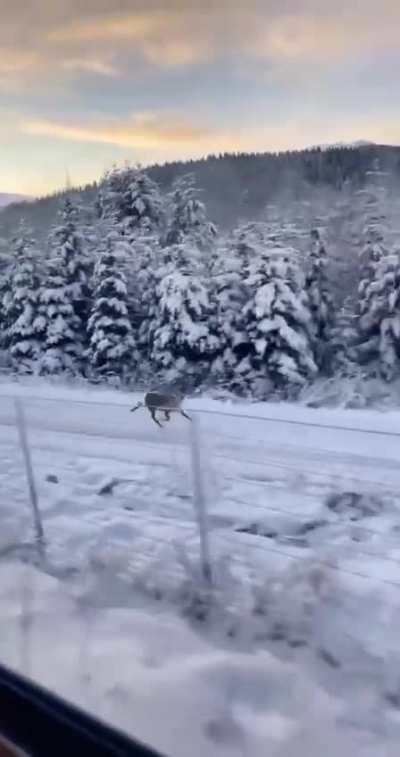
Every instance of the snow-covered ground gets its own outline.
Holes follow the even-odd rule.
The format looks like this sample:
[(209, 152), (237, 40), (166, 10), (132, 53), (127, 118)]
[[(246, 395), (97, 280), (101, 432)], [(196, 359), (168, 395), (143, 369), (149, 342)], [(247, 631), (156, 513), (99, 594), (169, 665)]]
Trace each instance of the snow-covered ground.
[[(400, 618), (400, 412), (313, 410), (291, 405), (232, 404), (203, 399), (187, 400), (186, 407), (198, 419), (214, 585), (211, 593), (199, 581), (199, 531), (193, 506), (190, 460), (190, 423), (177, 416), (161, 431), (144, 411), (128, 412), (138, 397), (112, 391), (4, 381), (0, 386), (1, 552), (6, 560), (29, 555), (32, 530), (23, 465), (15, 427), (14, 395), (23, 397), (47, 543), (44, 569), (51, 577), (29, 570), (27, 580), (43, 590), (45, 608), (36, 613), (30, 641), (12, 650), (12, 623), (2, 639), (1, 656), (14, 665), (30, 666), (30, 674), (172, 755), (197, 755), (238, 754), (301, 756), (329, 754), (387, 755), (400, 734), (400, 647), (396, 631)], [(18, 623), (25, 571), (5, 564), (4, 614)], [(16, 593), (8, 610), (8, 592)], [(75, 674), (68, 660), (77, 659)]]
[(182, 620), (169, 614), (117, 608), (92, 610), (75, 604), (55, 579), (14, 563), (0, 565), (0, 597), (3, 620), (0, 647), (2, 661), (109, 722), (174, 757), (223, 757), (236, 754), (252, 757), (300, 757), (319, 757), (322, 753), (332, 757), (346, 749), (364, 755), (391, 754), (392, 738), (386, 740), (386, 752), (375, 751), (380, 737), (351, 727), (346, 702), (316, 684), (303, 661), (283, 661), (264, 649), (253, 653), (219, 649), (203, 640)]

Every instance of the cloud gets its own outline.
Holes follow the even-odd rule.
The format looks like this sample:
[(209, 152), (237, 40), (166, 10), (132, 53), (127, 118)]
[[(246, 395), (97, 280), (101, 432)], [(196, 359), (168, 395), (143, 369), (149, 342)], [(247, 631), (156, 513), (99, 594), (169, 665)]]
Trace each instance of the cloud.
[[(0, 34), (0, 94), (15, 110), (15, 119), (6, 125), (2, 114), (0, 128), (10, 174), (23, 174), (23, 167), (40, 153), (51, 153), (51, 160), (39, 162), (32, 176), (73, 154), (78, 168), (87, 159), (87, 173), (105, 154), (109, 161), (132, 154), (143, 163), (178, 157), (196, 157), (212, 151), (282, 149), (316, 143), (364, 138), (379, 141), (397, 141), (398, 114), (390, 112), (391, 95), (394, 103), (399, 53), (400, 0), (275, 0), (89, 0), (2, 0)], [(132, 107), (159, 111), (128, 117), (119, 115)], [(170, 106), (173, 115), (162, 115), (161, 110)], [(374, 123), (369, 119), (374, 102), (376, 115)], [(193, 121), (175, 114), (190, 114)]]
[(259, 2), (235, 4), (221, 2), (208, 8), (185, 0), (184, 7), (173, 2), (163, 11), (139, 8), (133, 11), (90, 16), (55, 29), (48, 35), (48, 41), (70, 45), (95, 45), (124, 48), (134, 45), (135, 52), (148, 62), (160, 66), (183, 66), (219, 58), (239, 57), (256, 58), (279, 62), (318, 61), (324, 63), (372, 49), (381, 50), (388, 46), (397, 47), (398, 27), (400, 20), (400, 4), (391, 0), (381, 0), (379, 8), (369, 0), (364, 0), (361, 14), (358, 2), (352, 5), (339, 0), (333, 5), (313, 1)]
[(194, 123), (182, 117), (155, 113), (141, 113), (125, 119), (91, 122), (69, 122), (38, 119), (25, 121), (20, 124), (20, 132), (35, 137), (43, 137), (66, 142), (90, 143), (110, 145), (145, 155), (147, 163), (160, 159), (171, 159), (176, 156), (193, 157), (226, 151), (267, 150), (281, 151), (295, 147), (300, 148), (323, 142), (332, 143), (362, 139), (392, 143), (400, 140), (397, 112), (393, 111), (387, 119), (372, 118), (365, 115), (359, 118), (345, 117), (335, 118), (329, 113), (312, 117), (300, 114), (296, 117), (288, 117), (279, 123), (266, 123), (257, 127), (224, 129)]
[(19, 50), (15, 51), (7, 49), (0, 49), (0, 75), (6, 75), (11, 76), (15, 74), (23, 73), (37, 66), (39, 58), (35, 52)]
[(45, 50), (39, 53), (20, 50), (16, 49), (11, 51), (0, 49), (0, 88), (17, 92), (27, 88), (32, 90), (45, 88), (47, 83), (54, 82), (59, 89), (64, 79), (79, 78), (82, 82), (82, 75), (105, 77), (117, 77), (120, 73), (118, 66), (114, 64), (109, 54), (100, 54), (96, 56), (90, 53), (79, 55), (73, 55), (66, 51), (59, 51), (57, 55), (51, 56)]
[(66, 140), (111, 144), (122, 147), (168, 151), (169, 148), (185, 145), (206, 144), (212, 142), (216, 135), (215, 131), (193, 124), (182, 118), (161, 116), (150, 113), (137, 115), (123, 121), (112, 120), (95, 123), (69, 123), (46, 120), (31, 120), (21, 124), (21, 131), (27, 134)]
[(117, 77), (120, 72), (118, 68), (109, 61), (105, 60), (90, 58), (68, 58), (61, 61), (60, 65), (63, 70), (71, 72), (80, 72), (109, 77)]
[(156, 66), (167, 67), (185, 66), (204, 61), (214, 52), (218, 52), (218, 42), (214, 34), (212, 26), (206, 22), (202, 14), (183, 12), (177, 12), (172, 9), (166, 12), (129, 13), (122, 15), (100, 17), (74, 23), (69, 26), (56, 29), (48, 34), (47, 44), (61, 44), (72, 47), (77, 46), (92, 46), (118, 50), (120, 55), (127, 54), (140, 56), (145, 61)]
[(248, 54), (257, 57), (264, 57), (279, 61), (292, 62), (318, 62), (322, 65), (334, 62), (338, 63), (363, 53), (378, 52), (388, 48), (397, 46), (398, 26), (400, 19), (400, 5), (390, 16), (392, 23), (388, 23), (389, 18), (382, 18), (380, 32), (376, 34), (376, 26), (370, 17), (355, 14), (349, 9), (341, 14), (331, 10), (322, 17), (304, 12), (302, 15), (285, 14), (266, 23), (259, 24), (247, 49)]
[(12, 94), (23, 90), (31, 79), (31, 76), (36, 75), (43, 69), (43, 63), (40, 57), (33, 51), (15, 50), (0, 48), (0, 92)]
[(221, 0), (217, 3), (205, 0), (200, 4), (191, 0), (170, 0), (162, 6), (155, 0), (69, 0), (13, 0), (2, 12), (2, 25), (0, 29), (0, 77), (8, 76), (17, 83), (31, 86), (47, 77), (76, 77), (79, 83), (81, 75), (104, 77), (130, 76), (137, 72), (138, 64), (156, 70), (184, 69), (217, 61), (231, 70), (232, 62), (239, 68), (251, 62), (290, 71), (297, 67), (317, 64), (321, 67), (341, 65), (355, 57), (373, 53), (381, 54), (398, 49), (398, 30), (400, 22), (400, 3), (396, 0), (380, 0), (379, 6), (372, 0), (355, 1), (337, 0), (334, 4), (314, 0)]
[(253, 127), (222, 129), (211, 124), (192, 123), (176, 114), (144, 113), (124, 119), (80, 121), (49, 120), (36, 118), (18, 122), (15, 111), (6, 113), (0, 124), (2, 145), (7, 145), (2, 166), (2, 179), (5, 190), (32, 193), (41, 193), (61, 187), (65, 180), (65, 165), (69, 170), (75, 182), (81, 184), (97, 178), (116, 161), (135, 160), (145, 165), (166, 160), (198, 158), (205, 154), (232, 151), (281, 150), (304, 147), (321, 143), (350, 142), (360, 139), (392, 144), (400, 142), (400, 107), (394, 103), (385, 113), (377, 112), (373, 115), (367, 110), (356, 117), (346, 112), (336, 113), (326, 108), (316, 108), (313, 114), (300, 112), (280, 118), (280, 122), (269, 120), (260, 121)]
[(68, 41), (83, 42), (96, 41), (126, 40), (131, 41), (139, 40), (164, 33), (170, 21), (170, 15), (150, 14), (151, 15), (133, 13), (125, 15), (107, 16), (75, 22), (68, 26), (61, 28), (57, 28), (49, 34), (49, 39), (58, 42)]

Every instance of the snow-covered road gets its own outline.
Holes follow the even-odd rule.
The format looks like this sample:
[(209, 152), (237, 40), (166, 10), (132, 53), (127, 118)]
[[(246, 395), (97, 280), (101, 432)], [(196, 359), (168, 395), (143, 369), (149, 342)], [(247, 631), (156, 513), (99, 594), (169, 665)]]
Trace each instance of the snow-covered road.
[[(382, 554), (382, 566), (371, 577), (400, 581), (400, 554), (393, 526), (393, 514), (400, 490), (400, 413), (385, 414), (357, 411), (316, 411), (295, 406), (235, 405), (199, 399), (186, 402), (200, 423), (202, 462), (211, 535), (215, 558), (228, 552), (233, 560), (255, 565), (271, 556), (275, 564), (286, 555), (303, 558), (309, 550), (303, 533), (311, 519), (324, 519), (330, 514), (324, 504), (330, 492), (351, 492), (376, 496), (389, 501), (388, 511), (349, 528), (348, 520), (333, 519), (327, 540), (320, 532), (316, 541), (342, 547), (342, 566), (354, 571), (354, 560), (358, 561), (358, 571), (367, 573), (371, 556)], [(198, 538), (192, 503), (192, 485), (190, 473), (190, 424), (180, 416), (160, 430), (142, 409), (133, 414), (128, 411), (138, 398), (111, 391), (66, 389), (44, 385), (0, 384), (0, 448), (3, 462), (1, 474), (10, 526), (15, 519), (14, 499), (18, 505), (18, 528), (29, 519), (21, 457), (16, 434), (13, 395), (23, 398), (49, 549), (54, 559), (81, 566), (96, 547), (134, 547), (141, 557), (168, 549), (171, 567), (176, 561), (175, 544), (196, 553)], [(101, 492), (113, 478), (121, 481), (107, 494)], [(257, 535), (256, 530), (278, 534), (273, 539)], [(356, 529), (358, 535), (357, 550), (351, 537)], [(351, 539), (351, 555), (345, 549)], [(45, 479), (56, 476), (57, 483)]]

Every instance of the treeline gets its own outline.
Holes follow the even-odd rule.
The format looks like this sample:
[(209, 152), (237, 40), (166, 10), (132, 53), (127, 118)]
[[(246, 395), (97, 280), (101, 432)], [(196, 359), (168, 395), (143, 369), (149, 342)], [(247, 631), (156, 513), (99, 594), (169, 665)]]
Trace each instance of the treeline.
[[(224, 154), (203, 159), (181, 162), (177, 161), (148, 168), (147, 173), (165, 192), (169, 192), (174, 181), (188, 173), (192, 173), (202, 193), (202, 198), (207, 207), (211, 220), (224, 230), (235, 227), (237, 223), (256, 219), (263, 214), (265, 205), (273, 202), (286, 204), (310, 197), (311, 201), (322, 190), (329, 195), (341, 192), (348, 182), (355, 188), (361, 188), (364, 184), (366, 173), (378, 158), (382, 170), (391, 175), (397, 184), (400, 177), (400, 147), (368, 145), (362, 146), (321, 148), (277, 153), (262, 153)], [(55, 214), (62, 193), (33, 202), (11, 206), (0, 212), (0, 236), (10, 236), (23, 215), (40, 241), (47, 235)], [(72, 196), (81, 204), (91, 203), (98, 189), (97, 184), (74, 189)]]
[[(361, 364), (390, 381), (400, 373), (400, 263), (395, 230), (389, 226), (396, 213), (397, 196), (389, 193), (388, 176), (376, 166), (365, 175), (363, 190), (349, 185), (336, 204), (310, 203), (299, 199), (284, 206), (267, 205), (259, 221), (240, 224), (230, 233), (221, 233), (208, 217), (193, 175), (180, 176), (165, 193), (146, 171), (128, 168), (111, 170), (87, 204), (77, 206), (75, 196), (60, 199), (60, 209), (45, 243), (36, 241), (26, 223), (21, 224), (1, 255), (0, 333), (4, 364), (12, 371), (49, 375), (62, 374), (83, 376), (91, 380), (130, 384), (175, 383), (186, 388), (220, 386), (242, 395), (291, 397), (319, 375), (354, 371)], [(332, 240), (335, 234), (347, 239), (358, 281), (352, 297), (339, 309), (327, 236)]]

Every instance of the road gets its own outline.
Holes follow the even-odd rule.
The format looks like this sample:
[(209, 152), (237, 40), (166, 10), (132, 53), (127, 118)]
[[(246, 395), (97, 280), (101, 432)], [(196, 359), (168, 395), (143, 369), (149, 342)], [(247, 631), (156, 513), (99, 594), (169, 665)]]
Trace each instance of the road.
[[(192, 486), (190, 470), (190, 422), (178, 416), (160, 430), (142, 408), (132, 415), (129, 410), (138, 397), (111, 392), (51, 388), (46, 395), (46, 386), (0, 386), (0, 448), (3, 460), (1, 478), (6, 497), (4, 522), (12, 524), (17, 509), (22, 524), (28, 512), (24, 474), (16, 436), (13, 394), (18, 394), (23, 400), (46, 530), (51, 536), (54, 558), (81, 564), (100, 543), (126, 549), (134, 540), (141, 554), (158, 554), (163, 546), (179, 543), (192, 552), (197, 548), (196, 522), (191, 504)], [(281, 405), (228, 405), (201, 399), (187, 400), (185, 407), (199, 419), (202, 463), (209, 521), (216, 552), (229, 551), (238, 562), (264, 560), (267, 549), (277, 562), (272, 547), (297, 558), (300, 550), (289, 537), (310, 518), (318, 518), (330, 491), (352, 491), (382, 496), (396, 505), (400, 486), (400, 421), (400, 415), (355, 411), (320, 411)], [(379, 554), (392, 557), (391, 574), (398, 555), (391, 516), (360, 525), (371, 532), (371, 544), (363, 545), (364, 557)], [(255, 523), (280, 534), (277, 543), (238, 530)], [(121, 480), (107, 500), (98, 493), (114, 478)], [(387, 558), (377, 572), (382, 579), (387, 573)], [(372, 533), (377, 533), (386, 541), (372, 544)], [(57, 484), (46, 481), (49, 475), (57, 478)], [(358, 560), (358, 552), (350, 567)]]

